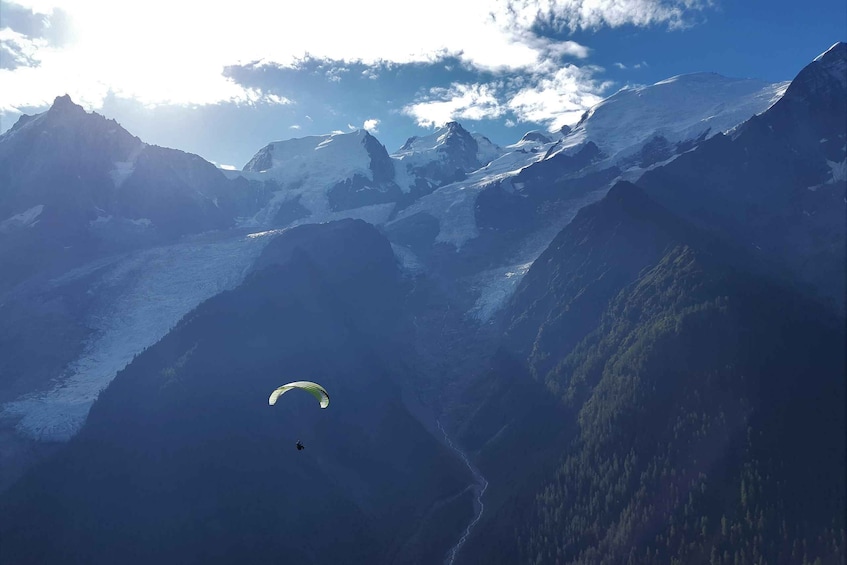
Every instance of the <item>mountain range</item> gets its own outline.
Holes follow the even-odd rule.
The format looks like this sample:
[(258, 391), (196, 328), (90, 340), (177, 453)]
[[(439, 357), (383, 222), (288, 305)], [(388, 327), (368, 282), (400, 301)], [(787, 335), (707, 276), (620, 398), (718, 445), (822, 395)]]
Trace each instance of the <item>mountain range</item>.
[[(637, 563), (840, 562), (845, 556), (845, 212), (847, 180), (847, 44), (837, 43), (784, 84), (697, 73), (615, 93), (559, 132), (532, 131), (505, 148), (452, 122), (426, 136), (411, 138), (392, 154), (366, 130), (270, 142), (240, 170), (222, 170), (195, 155), (146, 144), (103, 116), (86, 112), (63, 95), (43, 114), (24, 117), (0, 138), (0, 520), (2, 562), (277, 562), (281, 554), (298, 563)], [(332, 393), (333, 405), (323, 412), (302, 398), (269, 409), (263, 397), (285, 380), (320, 380)], [(301, 438), (308, 448), (300, 455), (291, 446)]]

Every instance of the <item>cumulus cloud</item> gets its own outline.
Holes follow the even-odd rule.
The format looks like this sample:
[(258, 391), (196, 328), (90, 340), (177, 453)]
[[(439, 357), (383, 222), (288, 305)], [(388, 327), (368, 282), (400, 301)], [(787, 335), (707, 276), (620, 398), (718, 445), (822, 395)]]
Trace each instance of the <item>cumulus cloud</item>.
[(363, 124), (363, 129), (364, 129), (372, 134), (378, 133), (378, 127), (380, 120), (375, 118), (371, 118), (365, 120)]
[(485, 84), (454, 84), (449, 88), (432, 88), (416, 102), (405, 107), (402, 112), (415, 118), (418, 125), (426, 127), (438, 127), (449, 121), (465, 119), (477, 120), (499, 118), (508, 114), (507, 124), (512, 126), (522, 122), (546, 124), (551, 131), (560, 129), (562, 125), (575, 123), (583, 112), (601, 101), (602, 95), (613, 83), (596, 78), (603, 72), (600, 67), (588, 65), (579, 67), (570, 63), (551, 73), (520, 77), (507, 81), (497, 81)]
[(462, 119), (479, 120), (489, 118), (497, 118), (503, 115), (507, 109), (498, 100), (498, 84), (454, 84), (447, 88), (436, 88), (430, 89), (427, 99), (406, 106), (402, 111), (406, 114), (413, 117), (418, 125), (426, 127), (437, 127), (453, 120)]
[(602, 100), (600, 94), (611, 86), (610, 82), (597, 80), (595, 76), (601, 72), (600, 67), (567, 65), (561, 68), (549, 77), (542, 78), (530, 86), (521, 89), (509, 98), (507, 106), (520, 121), (547, 124), (551, 131), (559, 129), (562, 125), (574, 123), (584, 111)]

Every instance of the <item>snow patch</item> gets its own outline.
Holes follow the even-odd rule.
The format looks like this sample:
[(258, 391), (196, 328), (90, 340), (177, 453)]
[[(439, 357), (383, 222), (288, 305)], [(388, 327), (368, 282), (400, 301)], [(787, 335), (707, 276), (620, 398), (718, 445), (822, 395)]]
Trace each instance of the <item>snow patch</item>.
[(393, 251), (402, 271), (408, 274), (414, 275), (424, 271), (424, 265), (413, 251), (407, 247), (392, 243), (391, 246)]
[(0, 223), (0, 233), (7, 233), (13, 230), (27, 227), (31, 227), (35, 225), (44, 208), (44, 205), (40, 204), (30, 208), (25, 211), (10, 217)]
[(480, 294), (470, 313), (472, 317), (482, 322), (488, 322), (496, 312), (500, 310), (514, 293), (520, 281), (532, 265), (532, 261), (515, 265), (510, 265), (487, 271), (480, 275), (482, 282), (479, 288)]
[(125, 161), (118, 161), (113, 164), (113, 168), (109, 174), (116, 188), (120, 188), (125, 181), (131, 176), (134, 171), (135, 164), (139, 155), (148, 144), (142, 143), (138, 143), (132, 150)]
[(99, 215), (93, 220), (89, 220), (89, 226), (94, 227), (100, 225), (106, 224), (112, 221), (113, 217), (112, 215)]
[(115, 187), (118, 188), (131, 176), (134, 171), (135, 162), (129, 161), (120, 161), (114, 163), (114, 168), (109, 173), (109, 174), (113, 181)]
[(829, 166), (831, 173), (831, 182), (847, 181), (847, 159), (840, 162), (835, 162), (827, 160), (827, 165)]

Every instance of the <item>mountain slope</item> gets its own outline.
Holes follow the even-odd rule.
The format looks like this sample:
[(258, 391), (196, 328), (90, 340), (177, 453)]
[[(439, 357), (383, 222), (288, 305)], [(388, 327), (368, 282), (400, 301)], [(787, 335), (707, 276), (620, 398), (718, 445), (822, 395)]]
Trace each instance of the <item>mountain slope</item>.
[[(462, 426), (485, 476), (502, 474), (511, 453), (538, 450), (546, 455), (523, 472), (530, 477), (520, 491), (491, 480), (492, 507), (466, 548), (465, 562), (507, 563), (526, 562), (599, 563), (634, 561), (656, 563), (705, 561), (795, 563), (818, 557), (835, 562), (844, 555), (845, 451), (840, 431), (844, 425), (844, 322), (789, 288), (745, 272), (746, 251), (732, 250), (649, 200), (638, 187), (619, 183), (600, 203), (584, 208), (529, 271), (512, 300), (504, 321), (512, 330), (506, 344), (560, 404), (559, 409), (523, 423), (508, 414), (527, 409), (519, 397), (510, 402), (494, 391)], [(499, 416), (500, 426), (509, 421), (509, 434), (499, 433), (498, 416), (484, 407), (501, 401), (510, 408)], [(514, 370), (509, 380), (531, 379)]]
[[(443, 558), (471, 505), (464, 493), (470, 480), (462, 464), (409, 415), (398, 394), (406, 361), (399, 280), (389, 243), (364, 222), (346, 222), (290, 230), (266, 247), (258, 267), (242, 286), (205, 302), (164, 339), (137, 357), (100, 396), (83, 431), (56, 457), (44, 463), (0, 497), (0, 558), (3, 562), (180, 563), (193, 561), (271, 563), (283, 558), (300, 563), (433, 563)], [(267, 406), (268, 393), (284, 381), (310, 378), (327, 386), (333, 403), (322, 411), (309, 395), (287, 394), (273, 407)], [(307, 446), (302, 453), (293, 448), (298, 438)]]
[(774, 104), (785, 89), (786, 83), (773, 84), (704, 73), (677, 77), (656, 84), (621, 91), (591, 109), (577, 127), (547, 136), (532, 132), (518, 143), (503, 148), (497, 157), (462, 180), (443, 185), (398, 212), (384, 225), (392, 241), (413, 251), (421, 262), (449, 272), (451, 277), (460, 277), (462, 290), (471, 289), (468, 308), (473, 316), (485, 322), (506, 302), (528, 267), (580, 208), (601, 198), (616, 179), (636, 179), (646, 168), (677, 157), (713, 135), (732, 128)]
[(659, 202), (693, 222), (741, 245), (751, 248), (843, 311), (846, 284), (844, 264), (846, 232), (844, 219), (847, 178), (844, 173), (847, 160), (847, 91), (843, 71), (847, 64), (847, 43), (838, 43), (802, 70), (779, 101), (766, 112), (753, 118), (728, 135), (716, 136), (667, 165), (645, 173), (638, 183)]

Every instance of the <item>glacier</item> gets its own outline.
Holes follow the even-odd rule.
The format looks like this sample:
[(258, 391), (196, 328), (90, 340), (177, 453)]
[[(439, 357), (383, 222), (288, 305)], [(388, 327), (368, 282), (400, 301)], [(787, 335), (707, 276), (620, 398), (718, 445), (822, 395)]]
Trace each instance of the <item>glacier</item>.
[(104, 267), (102, 261), (76, 269), (53, 281), (53, 287), (60, 287), (94, 271), (102, 272), (86, 291), (96, 299), (86, 323), (93, 331), (80, 357), (70, 364), (52, 388), (31, 393), (0, 406), (0, 417), (12, 419), (18, 432), (39, 441), (67, 441), (80, 429), (98, 395), (134, 357), (166, 335), (182, 317), (205, 300), (240, 283), (274, 232), (234, 236), (199, 237), (172, 245), (140, 251), (117, 259)]

